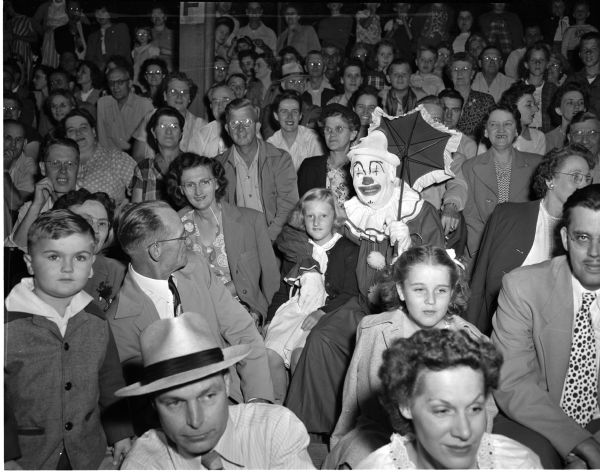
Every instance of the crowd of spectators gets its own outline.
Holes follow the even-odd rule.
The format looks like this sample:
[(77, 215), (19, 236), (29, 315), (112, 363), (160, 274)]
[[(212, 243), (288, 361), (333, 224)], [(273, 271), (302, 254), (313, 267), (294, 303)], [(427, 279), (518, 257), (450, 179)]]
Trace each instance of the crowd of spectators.
[[(210, 86), (200, 89), (179, 59), (182, 46), (166, 5), (153, 4), (131, 24), (118, 20), (103, 0), (46, 0), (29, 16), (19, 12), (22, 4), (4, 1), (4, 109), (5, 467), (34, 469), (159, 468), (600, 468), (600, 27), (590, 21), (593, 5), (585, 0), (553, 0), (538, 21), (524, 23), (508, 3), (493, 3), (475, 9), (457, 3), (326, 3), (329, 14), (316, 19), (309, 4), (216, 3)], [(431, 129), (448, 134), (453, 149), (440, 152), (446, 178), (417, 188), (402, 180), (403, 156), (378, 127), (383, 120), (417, 113)], [(280, 12), (277, 31), (266, 24), (266, 13)], [(204, 101), (206, 116), (196, 116), (196, 100)]]

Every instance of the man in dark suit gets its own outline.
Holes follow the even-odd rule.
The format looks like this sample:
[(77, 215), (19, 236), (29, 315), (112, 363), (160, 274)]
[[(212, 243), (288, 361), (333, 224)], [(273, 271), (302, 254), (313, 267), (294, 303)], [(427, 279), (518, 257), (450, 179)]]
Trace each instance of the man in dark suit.
[[(167, 203), (160, 201), (150, 201), (134, 205), (125, 211), (119, 222), (117, 234), (120, 244), (131, 260), (122, 288), (107, 313), (107, 317), (113, 332), (127, 383), (139, 380), (142, 358), (140, 339), (141, 332), (154, 321), (177, 316), (183, 311), (193, 312), (210, 327), (212, 336), (218, 340), (222, 348), (228, 345), (249, 344), (251, 348), (249, 356), (237, 366), (237, 374), (233, 370), (230, 398), (235, 402), (273, 401), (273, 390), (264, 343), (250, 315), (231, 295), (222, 283), (213, 276), (204, 258), (190, 254), (187, 250), (188, 239), (179, 216)], [(138, 435), (156, 425), (148, 415), (152, 416), (152, 412), (146, 404), (133, 405), (134, 426)]]
[(600, 469), (600, 410), (598, 400), (598, 365), (600, 345), (600, 307), (598, 297), (600, 293), (600, 185), (595, 184), (573, 192), (564, 205), (560, 234), (567, 256), (560, 256), (539, 264), (516, 269), (504, 277), (493, 325), (492, 340), (504, 356), (500, 384), (494, 396), (501, 411), (494, 424), (494, 432), (516, 439), (534, 450), (540, 457), (545, 468), (562, 468), (564, 463), (575, 468)]
[(82, 60), (85, 58), (87, 46), (87, 39), (90, 33), (91, 28), (83, 13), (79, 0), (69, 0), (67, 3), (67, 14), (69, 19), (68, 23), (55, 29), (54, 32), (55, 46), (59, 55), (69, 52), (75, 54), (78, 60)]

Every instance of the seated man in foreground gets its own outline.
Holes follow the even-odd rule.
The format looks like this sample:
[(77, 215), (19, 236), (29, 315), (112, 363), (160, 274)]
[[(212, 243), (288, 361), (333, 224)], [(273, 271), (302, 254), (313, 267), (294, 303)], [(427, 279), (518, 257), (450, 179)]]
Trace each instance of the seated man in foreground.
[(560, 256), (539, 264), (516, 269), (504, 277), (493, 325), (492, 340), (504, 356), (500, 385), (493, 395), (502, 413), (496, 419), (493, 432), (506, 435), (533, 449), (540, 457), (545, 468), (563, 468), (563, 461), (571, 468), (600, 469), (600, 412), (598, 400), (598, 376), (600, 307), (597, 300), (600, 289), (600, 185), (595, 184), (573, 192), (564, 205), (560, 234), (567, 256)]
[(158, 413), (162, 429), (152, 429), (138, 439), (123, 465), (123, 469), (314, 469), (307, 451), (309, 437), (303, 424), (287, 409), (278, 405), (248, 404), (229, 406), (228, 401), (230, 382), (229, 368), (247, 357), (251, 350), (249, 345), (242, 344), (221, 349), (211, 334), (207, 322), (192, 313), (185, 313), (178, 317), (156, 321), (143, 332), (140, 340), (144, 366), (142, 381), (119, 390), (117, 396), (150, 395)]
[[(210, 329), (211, 334), (223, 348), (228, 345), (249, 344), (250, 354), (237, 365), (237, 373), (232, 371), (230, 397), (235, 402), (273, 401), (274, 396), (264, 343), (250, 315), (217, 278), (213, 276), (204, 257), (188, 253), (186, 246), (189, 242), (180, 218), (167, 203), (160, 201), (150, 201), (133, 205), (124, 212), (118, 225), (117, 236), (122, 248), (130, 257), (131, 261), (120, 292), (106, 314), (115, 338), (126, 381), (130, 383), (140, 379), (142, 360), (140, 338), (141, 332), (156, 320), (177, 317), (182, 311), (194, 311), (194, 319)], [(145, 401), (132, 403), (134, 427), (138, 435), (157, 424), (153, 411)]]

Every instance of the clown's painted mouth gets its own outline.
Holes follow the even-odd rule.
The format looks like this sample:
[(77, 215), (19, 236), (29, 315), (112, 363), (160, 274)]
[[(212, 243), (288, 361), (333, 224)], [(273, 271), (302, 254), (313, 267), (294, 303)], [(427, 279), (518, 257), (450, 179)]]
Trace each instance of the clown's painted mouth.
[(372, 196), (378, 194), (381, 190), (381, 185), (377, 184), (374, 185), (359, 187), (359, 191), (364, 195), (368, 196)]

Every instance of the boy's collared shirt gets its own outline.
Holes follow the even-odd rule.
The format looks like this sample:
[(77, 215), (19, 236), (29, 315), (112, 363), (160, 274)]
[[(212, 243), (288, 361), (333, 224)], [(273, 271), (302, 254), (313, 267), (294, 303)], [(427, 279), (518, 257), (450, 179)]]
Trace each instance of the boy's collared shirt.
[(33, 291), (35, 287), (34, 278), (23, 278), (20, 283), (15, 286), (6, 299), (5, 306), (7, 311), (24, 312), (44, 317), (52, 321), (57, 325), (62, 336), (65, 335), (69, 319), (73, 317), (84, 309), (93, 299), (91, 296), (82, 290), (74, 295), (65, 312), (63, 317), (51, 306), (38, 297)]

